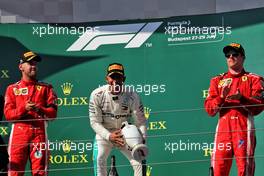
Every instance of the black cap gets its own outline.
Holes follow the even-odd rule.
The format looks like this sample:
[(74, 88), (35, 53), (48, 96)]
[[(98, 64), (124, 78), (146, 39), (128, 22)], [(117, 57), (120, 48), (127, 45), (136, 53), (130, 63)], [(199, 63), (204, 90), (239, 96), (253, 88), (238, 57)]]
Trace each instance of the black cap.
[(32, 60), (39, 62), (41, 61), (41, 57), (34, 53), (35, 52), (29, 51), (27, 52), (25, 52), (22, 56), (20, 60), (20, 64), (27, 62), (34, 61)]
[(118, 63), (112, 63), (111, 65), (110, 63), (107, 69), (107, 76), (109, 76), (115, 73), (119, 74), (123, 76), (125, 75), (124, 72), (124, 68), (122, 64)]
[(223, 48), (223, 50), (224, 54), (228, 54), (228, 52), (230, 52), (232, 50), (236, 51), (236, 52), (240, 53), (244, 56), (245, 56), (245, 52), (244, 49), (241, 44), (237, 43), (232, 43), (228, 45)]

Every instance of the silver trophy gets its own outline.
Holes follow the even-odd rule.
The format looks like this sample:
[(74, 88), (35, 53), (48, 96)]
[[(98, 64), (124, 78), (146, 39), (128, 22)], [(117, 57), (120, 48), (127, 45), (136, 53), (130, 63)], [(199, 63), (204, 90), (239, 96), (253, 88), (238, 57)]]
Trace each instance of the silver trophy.
[(144, 140), (142, 134), (139, 130), (135, 125), (128, 124), (128, 122), (127, 121), (122, 123), (121, 133), (123, 134), (124, 140), (125, 140), (127, 149), (130, 151), (133, 158), (138, 161), (142, 161), (143, 160), (147, 157), (148, 153), (148, 149), (146, 145), (144, 144)]

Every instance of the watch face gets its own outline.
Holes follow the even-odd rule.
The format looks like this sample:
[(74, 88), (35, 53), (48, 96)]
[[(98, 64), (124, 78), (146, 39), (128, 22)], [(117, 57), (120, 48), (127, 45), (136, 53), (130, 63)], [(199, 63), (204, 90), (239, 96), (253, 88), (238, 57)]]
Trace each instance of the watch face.
[(42, 156), (42, 152), (39, 150), (37, 150), (34, 155), (36, 159), (37, 158), (41, 158)]

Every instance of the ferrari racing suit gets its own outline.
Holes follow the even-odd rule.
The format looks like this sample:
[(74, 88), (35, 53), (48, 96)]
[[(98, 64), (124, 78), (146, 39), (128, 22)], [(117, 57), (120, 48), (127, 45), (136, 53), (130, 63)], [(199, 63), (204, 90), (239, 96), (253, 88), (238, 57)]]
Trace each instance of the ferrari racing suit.
[[(139, 96), (134, 92), (122, 92), (118, 95), (114, 95), (109, 92), (109, 85), (105, 85), (96, 89), (91, 93), (89, 107), (90, 124), (96, 134), (97, 150), (98, 151), (94, 150), (94, 156), (95, 168), (97, 168), (95, 171), (95, 175), (102, 176), (106, 176), (107, 172), (106, 161), (114, 145), (109, 141), (109, 137), (112, 132), (121, 128), (123, 122), (125, 121), (132, 122), (132, 120), (142, 133), (144, 138), (146, 138), (146, 119), (144, 115), (144, 109), (143, 105), (140, 100)], [(124, 147), (118, 149), (127, 157), (133, 167), (135, 176), (142, 176), (142, 164), (132, 158), (131, 153)]]
[[(222, 74), (211, 79), (208, 97), (205, 99), (205, 109), (210, 116), (215, 116), (219, 111), (219, 121), (216, 130), (214, 147), (211, 162), (214, 172), (214, 176), (228, 176), (232, 163), (232, 158), (235, 154), (238, 171), (238, 176), (253, 176), (255, 168), (254, 153), (256, 143), (254, 121), (253, 116), (257, 115), (263, 111), (264, 85), (263, 78), (255, 74), (246, 72), (243, 70), (240, 74), (234, 75), (229, 72)], [(230, 86), (230, 90), (227, 96), (239, 93), (243, 96), (238, 100), (228, 100), (220, 96), (220, 93), (225, 86)]]
[[(57, 97), (53, 90), (51, 85), (45, 83), (34, 81), (26, 81), (22, 80), (18, 82), (9, 86), (6, 91), (5, 100), (4, 113), (7, 121), (13, 122), (11, 131), (9, 139), (9, 146), (8, 150), (9, 154), (9, 175), (15, 176), (20, 175), (24, 175), (25, 166), (27, 162), (28, 157), (30, 158), (32, 173), (33, 176), (47, 175), (48, 159), (48, 155), (47, 146), (42, 146), (47, 144), (47, 121), (55, 118), (57, 114), (57, 108), (56, 101)], [(25, 107), (27, 100), (35, 103), (38, 110), (34, 111), (27, 111)]]

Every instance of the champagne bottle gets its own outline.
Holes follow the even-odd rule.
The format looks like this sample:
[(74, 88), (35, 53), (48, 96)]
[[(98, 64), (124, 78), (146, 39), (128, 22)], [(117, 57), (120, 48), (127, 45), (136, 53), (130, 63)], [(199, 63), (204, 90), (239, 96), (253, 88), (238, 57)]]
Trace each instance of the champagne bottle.
[(115, 164), (115, 157), (113, 154), (111, 157), (111, 167), (108, 173), (108, 176), (118, 176), (117, 170)]
[(214, 174), (213, 167), (209, 167), (209, 176), (214, 176)]

